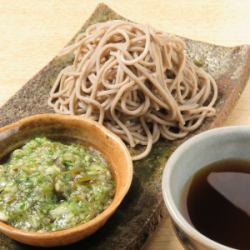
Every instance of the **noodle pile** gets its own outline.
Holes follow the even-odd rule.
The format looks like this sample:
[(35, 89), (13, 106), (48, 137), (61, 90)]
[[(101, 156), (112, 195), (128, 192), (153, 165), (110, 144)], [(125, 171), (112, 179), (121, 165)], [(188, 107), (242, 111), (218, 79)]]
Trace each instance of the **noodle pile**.
[(57, 113), (84, 116), (99, 122), (117, 135), (132, 148), (138, 145), (145, 145), (145, 150), (140, 154), (133, 156), (133, 160), (141, 159), (148, 155), (154, 143), (161, 137), (171, 140), (182, 138), (199, 127), (206, 117), (214, 116), (215, 112), (213, 106), (217, 98), (217, 86), (213, 78), (202, 69), (187, 60), (184, 52), (185, 44), (181, 39), (155, 30), (149, 26), (124, 21), (116, 20), (90, 26), (85, 32), (78, 35), (74, 43), (63, 50), (62, 55), (74, 52), (74, 63), (66, 67), (60, 72), (50, 94), (48, 103)]

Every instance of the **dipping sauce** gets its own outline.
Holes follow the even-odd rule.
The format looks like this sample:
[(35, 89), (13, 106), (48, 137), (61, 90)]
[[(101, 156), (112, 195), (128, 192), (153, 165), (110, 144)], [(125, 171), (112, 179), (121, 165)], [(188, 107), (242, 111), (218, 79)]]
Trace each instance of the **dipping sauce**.
[(203, 234), (215, 241), (234, 248), (241, 249), (250, 249), (250, 165), (250, 161), (231, 159), (217, 162), (203, 168), (195, 174), (189, 184), (189, 188), (186, 194), (183, 195), (183, 210), (186, 217), (195, 228)]
[(0, 220), (20, 229), (39, 232), (63, 230), (88, 221), (95, 217), (109, 206), (115, 194), (115, 183), (110, 170), (110, 166), (98, 151), (90, 147), (77, 144), (64, 144), (44, 138), (36, 138), (31, 140), (21, 148), (16, 150), (11, 153), (9, 158), (4, 164), (0, 165)]

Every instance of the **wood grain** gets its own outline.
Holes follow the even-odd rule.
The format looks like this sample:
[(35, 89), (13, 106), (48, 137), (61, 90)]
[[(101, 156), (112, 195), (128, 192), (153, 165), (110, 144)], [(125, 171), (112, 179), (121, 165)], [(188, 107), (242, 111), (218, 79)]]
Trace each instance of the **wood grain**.
[[(18, 0), (14, 1), (0, 1), (0, 30), (1, 34), (0, 45), (0, 66), (1, 70), (0, 79), (0, 104), (2, 104), (12, 95), (59, 51), (77, 31), (92, 12), (99, 1), (65, 0), (43, 1), (35, 0), (31, 1), (25, 0)], [(152, 1), (139, 0), (115, 1), (104, 1), (122, 15), (132, 20), (145, 23), (149, 23), (158, 28), (163, 29), (176, 34), (196, 39), (224, 45), (250, 44), (250, 34), (248, 30), (250, 22), (250, 16), (248, 12), (250, 5), (250, 1), (214, 1), (199, 1), (195, 0), (187, 1), (182, 0), (168, 1), (164, 0)], [(150, 250), (175, 249), (182, 249), (167, 221), (164, 221), (149, 241), (145, 249)], [(238, 124), (250, 124), (250, 86), (248, 84), (240, 100), (234, 110), (229, 117), (225, 125)]]

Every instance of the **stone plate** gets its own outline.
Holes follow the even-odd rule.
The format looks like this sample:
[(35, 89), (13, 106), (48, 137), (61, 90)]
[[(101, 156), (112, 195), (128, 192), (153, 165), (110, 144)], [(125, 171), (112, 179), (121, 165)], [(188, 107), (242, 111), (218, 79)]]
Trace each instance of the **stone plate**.
[[(92, 236), (82, 241), (70, 246), (60, 247), (60, 249), (75, 249), (106, 250), (139, 249), (150, 234), (156, 227), (163, 216), (167, 216), (161, 193), (161, 177), (163, 168), (166, 161), (177, 145), (184, 141), (178, 141), (174, 143), (169, 143), (163, 140), (155, 144), (151, 153), (148, 157), (134, 164), (134, 178), (132, 186), (126, 198), (117, 211), (102, 229)], [(219, 97), (216, 105), (217, 115), (211, 119), (207, 119), (204, 124), (196, 133), (218, 126), (222, 123), (232, 109), (240, 95), (249, 77), (250, 67), (250, 46), (227, 47), (217, 46), (184, 38), (187, 44), (186, 52), (188, 57), (195, 62), (201, 63), (205, 70), (211, 74), (215, 78), (219, 88)], [(27, 116), (40, 113), (51, 113), (54, 111), (47, 106), (47, 101), (50, 89), (60, 70), (72, 61), (72, 56), (68, 55), (61, 58), (55, 58), (29, 81), (25, 84), (23, 88), (12, 97), (0, 110), (0, 127)], [(83, 26), (79, 32), (83, 31), (90, 25), (94, 23), (115, 19), (125, 19), (103, 4), (100, 3), (92, 15)], [(0, 235), (0, 250), (21, 250), (38, 249), (31, 247), (22, 245), (1, 234)]]

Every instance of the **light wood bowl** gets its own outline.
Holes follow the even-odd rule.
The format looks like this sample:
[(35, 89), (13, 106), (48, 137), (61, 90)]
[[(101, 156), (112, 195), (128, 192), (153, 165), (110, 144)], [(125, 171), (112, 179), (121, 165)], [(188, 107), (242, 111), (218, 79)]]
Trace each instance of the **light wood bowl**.
[(53, 114), (42, 114), (40, 115), (30, 116), (10, 125), (0, 128), (0, 158), (19, 147), (32, 138), (38, 136), (45, 136), (49, 138), (62, 140), (79, 141), (79, 140), (91, 145), (102, 153), (111, 166), (111, 168), (116, 184), (116, 190), (114, 198), (109, 207), (93, 219), (86, 223), (78, 225), (69, 229), (52, 232), (41, 232), (43, 233), (25, 231), (13, 227), (0, 221), (0, 231), (15, 240), (29, 245), (46, 247), (66, 245), (76, 242), (92, 234), (102, 227), (119, 206), (129, 189), (132, 181), (133, 171), (132, 161), (129, 153), (123, 142), (115, 135), (102, 126), (95, 122), (90, 120), (73, 116), (69, 116)]

